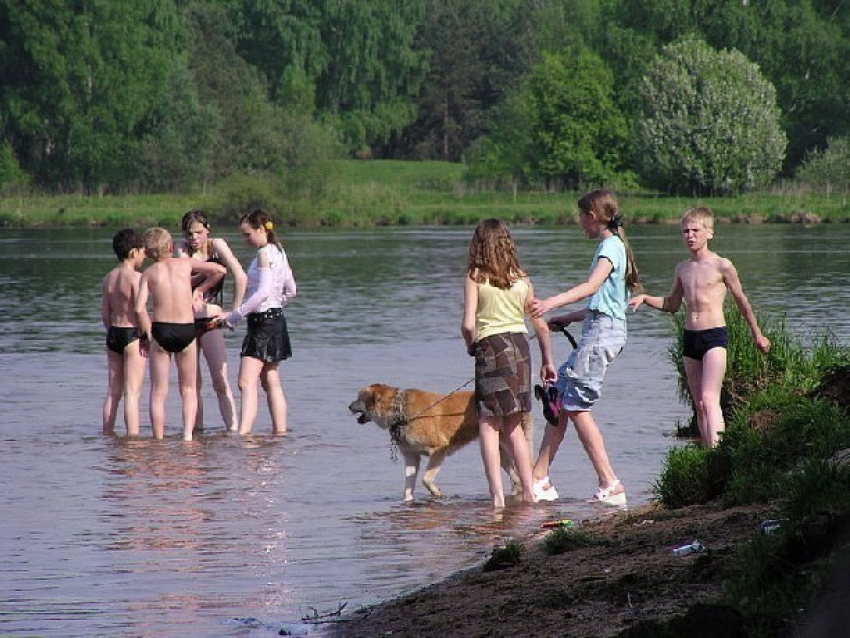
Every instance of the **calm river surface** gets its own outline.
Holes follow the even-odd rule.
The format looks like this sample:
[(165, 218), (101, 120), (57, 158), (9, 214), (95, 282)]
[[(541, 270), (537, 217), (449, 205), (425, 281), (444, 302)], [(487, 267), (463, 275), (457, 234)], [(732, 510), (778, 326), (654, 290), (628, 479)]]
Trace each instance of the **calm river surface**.
[[(273, 636), (281, 630), (316, 635), (321, 631), (302, 619), (389, 599), (484, 559), (495, 545), (538, 529), (542, 520), (565, 517), (581, 519), (596, 515), (584, 501), (595, 489), (594, 474), (574, 435), (569, 435), (552, 470), (562, 501), (534, 506), (511, 504), (500, 518), (492, 515), (477, 447), (473, 444), (447, 460), (437, 480), (448, 497), (438, 502), (427, 498), (420, 484), (415, 504), (401, 504), (402, 465), (392, 459), (388, 435), (371, 424), (358, 425), (346, 409), (361, 385), (376, 382), (448, 392), (469, 381), (473, 371), (459, 335), (463, 269), (471, 228), (407, 228), (336, 232), (288, 231), (284, 242), (299, 285), (299, 295), (287, 310), (295, 356), (281, 366), (290, 412), (290, 435), (272, 439), (268, 415), (261, 410), (253, 438), (223, 434), (209, 388), (205, 388), (206, 432), (191, 444), (181, 442), (176, 385), (170, 391), (166, 440), (151, 441), (145, 406), (141, 440), (100, 436), (100, 412), (105, 386), (105, 357), (99, 315), (99, 281), (112, 266), (111, 230), (0, 230), (0, 411), (0, 635), (58, 636)], [(829, 328), (845, 343), (849, 340), (850, 225), (719, 226), (713, 248), (735, 262), (750, 300), (761, 315), (786, 316), (789, 327), (802, 336)], [(597, 416), (614, 463), (634, 506), (650, 499), (665, 451), (678, 442), (670, 435), (687, 413), (676, 397), (676, 381), (666, 353), (672, 339), (670, 318), (643, 310), (630, 318), (630, 341), (610, 373)], [(521, 257), (540, 295), (547, 296), (581, 281), (595, 246), (576, 227), (513, 229)], [(675, 264), (687, 255), (674, 225), (630, 228), (633, 246), (649, 292), (666, 294)], [(242, 327), (228, 337), (232, 382), (236, 380)], [(225, 235), (245, 264), (250, 254), (233, 232)], [(556, 358), (563, 361), (570, 348), (564, 339), (556, 339)], [(544, 419), (535, 405), (538, 442)]]

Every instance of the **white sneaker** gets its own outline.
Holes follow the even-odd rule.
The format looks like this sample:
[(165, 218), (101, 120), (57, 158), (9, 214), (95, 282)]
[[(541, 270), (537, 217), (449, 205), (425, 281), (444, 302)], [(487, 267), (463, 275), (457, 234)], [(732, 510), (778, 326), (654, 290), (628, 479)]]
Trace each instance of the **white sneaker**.
[(627, 505), (626, 493), (624, 489), (618, 493), (613, 493), (621, 484), (620, 480), (615, 480), (612, 484), (605, 488), (600, 488), (588, 502), (597, 503), (612, 506), (623, 506)]
[(548, 476), (538, 481), (534, 481), (532, 487), (534, 496), (537, 501), (553, 501), (558, 500), (559, 496), (555, 488), (551, 483)]

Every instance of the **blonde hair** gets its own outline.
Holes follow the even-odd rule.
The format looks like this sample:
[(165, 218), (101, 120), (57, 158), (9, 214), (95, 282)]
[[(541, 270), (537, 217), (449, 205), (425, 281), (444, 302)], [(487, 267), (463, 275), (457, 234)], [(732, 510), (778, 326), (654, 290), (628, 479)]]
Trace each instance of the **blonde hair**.
[(144, 244), (147, 256), (155, 261), (162, 261), (171, 255), (171, 249), (173, 244), (171, 235), (165, 228), (155, 227), (147, 230), (144, 235)]
[(516, 248), (506, 224), (499, 219), (489, 218), (479, 222), (473, 234), (470, 244), (467, 265), (467, 274), (477, 283), (483, 283), (488, 280), (491, 285), (501, 289), (507, 289), (520, 278), (526, 275), (520, 265)]
[(582, 212), (594, 214), (599, 222), (605, 225), (609, 230), (620, 238), (625, 247), (627, 259), (625, 278), (627, 288), (631, 292), (638, 292), (642, 291), (639, 272), (635, 262), (634, 257), (623, 226), (623, 222), (619, 212), (619, 205), (612, 191), (605, 189), (597, 189), (586, 194), (578, 200), (578, 207)]
[(686, 211), (682, 217), (681, 222), (683, 224), (689, 221), (693, 221), (702, 225), (706, 229), (712, 231), (714, 230), (714, 213), (709, 207), (695, 207)]

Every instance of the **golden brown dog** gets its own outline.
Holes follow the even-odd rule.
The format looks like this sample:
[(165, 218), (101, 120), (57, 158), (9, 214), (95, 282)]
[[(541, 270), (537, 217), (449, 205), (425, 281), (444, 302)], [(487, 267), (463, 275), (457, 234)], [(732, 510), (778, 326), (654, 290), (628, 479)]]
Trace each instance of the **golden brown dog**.
[[(401, 452), (405, 460), (403, 497), (406, 502), (412, 500), (422, 455), (430, 457), (423, 477), (423, 484), (436, 498), (443, 495), (434, 482), (444, 458), (479, 437), (479, 431), (472, 392), (466, 391), (442, 395), (416, 389), (402, 389), (382, 384), (372, 384), (361, 389), (356, 400), (349, 405), (349, 410), (358, 417), (358, 423), (374, 422), (383, 429), (389, 430), (393, 441)], [(511, 477), (513, 494), (521, 493), (519, 478), (506, 442), (501, 440), (502, 466)], [(533, 420), (530, 413), (523, 416), (521, 423), (531, 450), (533, 436)]]

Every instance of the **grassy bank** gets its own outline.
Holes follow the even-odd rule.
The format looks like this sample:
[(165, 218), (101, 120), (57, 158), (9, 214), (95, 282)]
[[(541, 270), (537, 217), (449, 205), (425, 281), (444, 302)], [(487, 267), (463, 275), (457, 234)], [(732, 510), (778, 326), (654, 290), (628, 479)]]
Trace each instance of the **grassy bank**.
[[(102, 225), (111, 227), (161, 225), (174, 228), (185, 211), (201, 207), (220, 222), (235, 222), (244, 211), (254, 207), (264, 207), (290, 225), (305, 227), (331, 226), (350, 227), (382, 225), (446, 225), (471, 224), (486, 216), (497, 216), (515, 224), (541, 224), (574, 223), (574, 206), (579, 193), (530, 191), (484, 190), (464, 182), (464, 165), (434, 162), (370, 161), (347, 160), (334, 162), (282, 181), (249, 175), (230, 178), (201, 192), (185, 195), (133, 195), (105, 196), (59, 195), (10, 196), (0, 200), (0, 225), (18, 227)], [(687, 208), (700, 204), (711, 206), (721, 219), (742, 222), (850, 222), (850, 195), (844, 194), (819, 195), (790, 184), (767, 192), (720, 198), (663, 197), (645, 193), (619, 193), (622, 208), (629, 221), (640, 223), (676, 222)]]
[[(670, 510), (713, 502), (728, 508), (756, 504), (775, 505), (777, 526), (768, 534), (757, 535), (739, 550), (735, 574), (725, 582), (725, 602), (751, 621), (752, 626), (774, 627), (793, 627), (801, 609), (810, 610), (821, 594), (827, 577), (848, 555), (850, 533), (850, 349), (828, 332), (817, 336), (805, 347), (778, 322), (760, 322), (773, 347), (766, 356), (755, 350), (747, 325), (737, 312), (729, 311), (730, 348), (724, 390), (727, 430), (719, 446), (711, 450), (690, 444), (670, 450), (656, 489), (661, 503)], [(681, 377), (680, 388), (686, 393), (679, 349), (675, 346), (670, 353)]]

